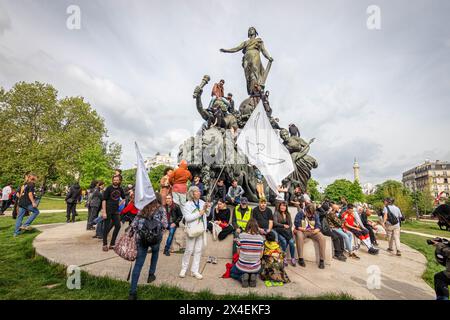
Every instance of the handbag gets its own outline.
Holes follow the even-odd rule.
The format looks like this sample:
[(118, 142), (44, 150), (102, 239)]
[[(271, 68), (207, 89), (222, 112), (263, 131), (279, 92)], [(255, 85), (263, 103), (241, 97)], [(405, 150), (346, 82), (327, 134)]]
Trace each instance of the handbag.
[(116, 245), (114, 249), (115, 253), (121, 257), (122, 258), (128, 261), (132, 261), (136, 260), (137, 254), (137, 250), (136, 237), (134, 232), (132, 231), (126, 231), (120, 238), (116, 244)]
[(186, 233), (189, 238), (195, 238), (201, 236), (204, 232), (203, 218), (199, 218), (189, 223), (186, 223), (185, 230)]

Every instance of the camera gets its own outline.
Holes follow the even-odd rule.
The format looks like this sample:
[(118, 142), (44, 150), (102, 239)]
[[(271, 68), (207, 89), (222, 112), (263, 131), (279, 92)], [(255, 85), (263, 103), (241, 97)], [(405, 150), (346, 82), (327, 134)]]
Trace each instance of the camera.
[(435, 255), (436, 261), (440, 264), (444, 266), (446, 266), (450, 253), (450, 244), (448, 239), (442, 238), (435, 238), (433, 239), (427, 239), (427, 244), (436, 246)]

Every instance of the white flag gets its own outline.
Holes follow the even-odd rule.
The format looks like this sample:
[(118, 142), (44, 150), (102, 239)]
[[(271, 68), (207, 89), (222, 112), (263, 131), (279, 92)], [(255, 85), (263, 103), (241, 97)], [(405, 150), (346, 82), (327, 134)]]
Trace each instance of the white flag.
[(135, 189), (135, 197), (134, 204), (137, 209), (142, 210), (145, 206), (151, 202), (156, 199), (156, 196), (151, 183), (147, 172), (145, 166), (144, 160), (139, 150), (137, 143), (135, 141), (135, 145), (137, 160), (136, 182)]
[(241, 152), (247, 156), (249, 163), (257, 167), (265, 178), (270, 188), (274, 191), (276, 195), (279, 195), (277, 187), (281, 185), (282, 180), (292, 173), (294, 170), (292, 159), (289, 152), (281, 142), (275, 131), (272, 127), (264, 109), (260, 102), (255, 109), (244, 127), (240, 133), (236, 143)]

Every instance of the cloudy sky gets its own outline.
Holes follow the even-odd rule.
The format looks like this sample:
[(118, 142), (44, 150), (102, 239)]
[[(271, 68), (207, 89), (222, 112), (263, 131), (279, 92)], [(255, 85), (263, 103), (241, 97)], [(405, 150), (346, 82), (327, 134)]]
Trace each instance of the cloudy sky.
[[(192, 91), (206, 73), (213, 79), (204, 93), (209, 93), (213, 82), (222, 78), (226, 79), (225, 90), (233, 92), (237, 104), (246, 97), (245, 81), (241, 65), (242, 53), (222, 54), (218, 49), (233, 47), (246, 39), (248, 26), (255, 26), (266, 47), (275, 60), (267, 82), (271, 95), (271, 104), (283, 127), (294, 121), (300, 128), (304, 139), (317, 137), (310, 153), (319, 160), (319, 167), (312, 175), (324, 186), (337, 178), (352, 178), (352, 167), (354, 156), (360, 161), (362, 182), (379, 183), (388, 178), (401, 179), (401, 173), (426, 159), (450, 160), (449, 128), (450, 106), (450, 2), (446, 0), (400, 1), (365, 0), (291, 1), (232, 1), (202, 0), (100, 1), (0, 0), (0, 85), (8, 89), (18, 81), (41, 81), (53, 84), (62, 96), (83, 95), (105, 120), (111, 140), (121, 143), (123, 147), (122, 165), (126, 169), (134, 164), (133, 142), (138, 141), (145, 156), (177, 149), (178, 144), (199, 127), (201, 120), (195, 109)], [(71, 30), (66, 27), (67, 7), (73, 3), (81, 8), (81, 30)], [(366, 23), (368, 18), (367, 7), (374, 4), (381, 8), (381, 30), (368, 30)]]

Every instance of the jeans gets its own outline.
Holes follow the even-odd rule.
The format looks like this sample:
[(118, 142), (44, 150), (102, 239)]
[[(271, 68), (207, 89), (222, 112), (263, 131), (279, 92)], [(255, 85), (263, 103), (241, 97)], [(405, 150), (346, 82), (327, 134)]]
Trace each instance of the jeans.
[(321, 232), (326, 236), (331, 237), (333, 243), (334, 251), (334, 255), (339, 256), (343, 254), (344, 249), (345, 245), (344, 242), (344, 238), (340, 233), (333, 229), (329, 230), (323, 231)]
[(279, 239), (280, 245), (283, 251), (286, 252), (286, 250), (289, 244), (289, 248), (290, 256), (291, 258), (295, 258), (295, 241), (293, 237), (288, 241), (287, 242), (286, 238), (281, 235), (279, 235)]
[(353, 250), (352, 245), (352, 241), (353, 237), (352, 233), (348, 231), (344, 231), (342, 228), (334, 229), (334, 231), (335, 231), (342, 236), (344, 240), (345, 250), (349, 252), (352, 252)]
[(176, 226), (174, 227), (169, 227), (169, 233), (165, 246), (164, 250), (165, 252), (170, 250), (174, 235), (176, 231), (177, 227)]
[(94, 225), (94, 221), (97, 217), (100, 210), (100, 208), (98, 207), (93, 207), (89, 206), (88, 209), (88, 213), (87, 228), (89, 228), (93, 226)]
[(66, 216), (67, 220), (70, 220), (70, 216), (72, 216), (72, 221), (75, 221), (76, 213), (76, 208), (77, 202), (73, 202), (75, 203), (67, 203)]
[[(130, 294), (136, 294), (139, 277), (144, 263), (148, 252), (149, 247), (138, 244), (137, 258), (136, 259), (132, 274), (130, 290)], [(156, 271), (156, 268), (159, 255), (160, 242), (159, 242), (151, 247), (152, 254), (151, 261), (149, 271), (149, 275), (154, 275)]]
[(39, 214), (39, 212), (38, 208), (34, 208), (32, 205), (28, 205), (27, 209), (20, 207), (19, 208), (19, 212), (16, 221), (14, 235), (18, 235), (20, 231), (20, 228), (22, 225), (23, 218), (27, 210), (32, 213), (23, 226), (28, 227), (36, 218)]
[(278, 242), (279, 240), (278, 241), (279, 235), (276, 231), (272, 229), (270, 232), (272, 232), (275, 236), (275, 241)]
[(108, 214), (107, 212), (107, 217), (104, 221), (103, 238), (103, 245), (105, 246), (107, 245), (108, 235), (111, 229), (112, 225), (114, 226), (114, 230), (112, 236), (110, 244), (112, 246), (116, 245), (115, 244), (116, 239), (121, 227), (119, 215), (118, 213)]
[[(243, 275), (247, 272), (244, 272), (237, 268), (236, 265), (233, 265), (232, 269), (230, 271), (230, 277), (236, 280), (241, 281), (242, 275)], [(248, 274), (257, 274), (261, 271), (259, 269), (258, 271), (250, 273)]]

